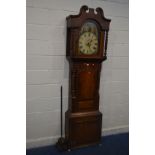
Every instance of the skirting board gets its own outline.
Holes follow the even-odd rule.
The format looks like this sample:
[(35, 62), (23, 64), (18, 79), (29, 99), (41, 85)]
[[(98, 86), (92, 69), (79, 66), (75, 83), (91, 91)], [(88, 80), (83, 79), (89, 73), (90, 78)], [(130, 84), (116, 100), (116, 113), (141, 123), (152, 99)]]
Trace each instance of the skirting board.
[[(27, 149), (32, 148), (45, 146), (52, 145), (56, 144), (57, 141), (60, 136), (53, 136), (51, 137), (46, 137), (34, 139), (27, 140), (26, 145), (26, 147)], [(102, 130), (102, 136), (104, 136), (116, 134), (122, 133), (129, 132), (129, 126), (127, 125), (123, 125), (125, 126), (120, 126), (112, 128), (106, 128)]]

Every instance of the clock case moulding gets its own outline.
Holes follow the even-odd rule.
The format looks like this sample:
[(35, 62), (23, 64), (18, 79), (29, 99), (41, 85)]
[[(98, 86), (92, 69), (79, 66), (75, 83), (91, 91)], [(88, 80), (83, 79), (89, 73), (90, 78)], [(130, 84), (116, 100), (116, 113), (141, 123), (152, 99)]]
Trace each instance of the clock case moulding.
[[(111, 20), (104, 17), (103, 10), (99, 7), (95, 10), (92, 8), (88, 8), (88, 6), (82, 6), (78, 15), (71, 15), (66, 18), (67, 22), (67, 39), (66, 52), (66, 56), (69, 62), (69, 98), (68, 109), (65, 114), (65, 138), (59, 140), (57, 144), (58, 148), (63, 149), (72, 149), (80, 147), (87, 146), (94, 144), (99, 144), (101, 139), (102, 119), (102, 114), (99, 110), (99, 87), (100, 79), (101, 65), (102, 61), (107, 58), (106, 54), (108, 38), (109, 25)], [(98, 51), (95, 53), (87, 55), (88, 54), (83, 54), (79, 52), (78, 44), (81, 28), (86, 22), (91, 22), (95, 24), (97, 28), (98, 32)]]

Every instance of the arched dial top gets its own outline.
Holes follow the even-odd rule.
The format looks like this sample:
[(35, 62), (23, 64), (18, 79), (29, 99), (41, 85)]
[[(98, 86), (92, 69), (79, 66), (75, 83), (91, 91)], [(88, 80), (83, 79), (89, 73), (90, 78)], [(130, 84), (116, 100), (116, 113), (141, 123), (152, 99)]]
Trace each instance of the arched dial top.
[(90, 22), (86, 22), (82, 27), (80, 33), (78, 45), (79, 50), (80, 54), (90, 55), (93, 54), (97, 53), (98, 49), (98, 31), (96, 25), (92, 22), (88, 21)]

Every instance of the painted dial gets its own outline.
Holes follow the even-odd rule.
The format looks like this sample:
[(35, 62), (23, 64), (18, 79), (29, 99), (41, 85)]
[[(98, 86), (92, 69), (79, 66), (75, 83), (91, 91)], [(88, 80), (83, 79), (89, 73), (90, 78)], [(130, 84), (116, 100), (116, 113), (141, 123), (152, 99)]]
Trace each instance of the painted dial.
[(84, 54), (89, 55), (96, 53), (98, 49), (98, 40), (95, 34), (91, 32), (85, 32), (80, 36), (79, 41), (79, 51)]

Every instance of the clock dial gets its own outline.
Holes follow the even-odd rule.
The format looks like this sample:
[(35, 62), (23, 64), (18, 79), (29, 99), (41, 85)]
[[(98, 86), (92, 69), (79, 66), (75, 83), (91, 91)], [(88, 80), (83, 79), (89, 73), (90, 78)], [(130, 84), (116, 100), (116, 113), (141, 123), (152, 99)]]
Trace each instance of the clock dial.
[(84, 24), (81, 28), (79, 40), (78, 45), (79, 53), (81, 53), (85, 55), (91, 55), (97, 53), (98, 49), (98, 30), (96, 24), (93, 22), (89, 21), (85, 23)]
[(98, 49), (98, 40), (95, 34), (91, 32), (83, 32), (85, 33), (81, 34), (79, 41), (79, 51), (84, 54), (89, 55), (96, 53)]

